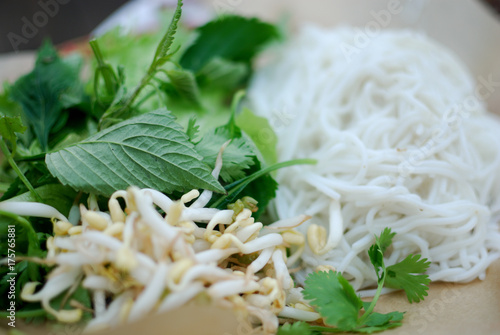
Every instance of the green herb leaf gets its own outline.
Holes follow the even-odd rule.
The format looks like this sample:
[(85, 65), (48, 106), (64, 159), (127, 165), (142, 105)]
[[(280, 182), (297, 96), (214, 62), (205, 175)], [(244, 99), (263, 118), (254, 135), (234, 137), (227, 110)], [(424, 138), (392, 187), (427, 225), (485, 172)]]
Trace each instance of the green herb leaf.
[[(317, 161), (312, 159), (298, 159), (277, 163), (272, 165), (261, 169), (255, 165), (253, 166), (260, 169), (259, 170), (248, 175), (244, 178), (236, 181), (230, 184), (225, 186), (227, 193), (218, 197), (213, 197), (209, 205), (210, 207), (215, 208), (226, 208), (227, 205), (234, 202), (241, 196), (245, 195), (252, 196), (243, 192), (252, 182), (256, 182), (262, 177), (267, 175), (271, 172), (276, 170), (290, 166), (302, 164), (316, 164)], [(260, 201), (258, 198), (254, 198), (255, 200)]]
[(20, 103), (27, 120), (33, 128), (43, 150), (47, 150), (48, 146), (49, 134), (60, 119), (61, 111), (70, 105), (75, 104), (83, 98), (83, 92), (79, 77), (79, 70), (74, 63), (66, 63), (59, 57), (55, 49), (50, 43), (46, 42), (39, 51), (34, 70), (30, 73), (18, 79), (12, 88), (11, 93), (12, 99)]
[(386, 286), (394, 288), (399, 288), (404, 290), (410, 303), (414, 302), (418, 302), (428, 295), (427, 291), (430, 280), (428, 275), (420, 274), (425, 272), (431, 263), (425, 259), (421, 259), (421, 255), (408, 255), (404, 260), (396, 264), (387, 267)]
[(394, 321), (394, 322), (402, 320), (404, 316), (403, 312), (394, 311), (386, 314), (383, 314), (374, 312), (369, 315), (366, 319), (364, 323), (364, 325), (371, 327), (381, 327), (387, 325), (389, 322)]
[(12, 86), (8, 83), (6, 81), (3, 85), (3, 92), (0, 93), (0, 114), (3, 115), (13, 117), (21, 116), (22, 112), (22, 108), (20, 104), (13, 100), (11, 97)]
[(202, 162), (202, 158), (194, 149), (192, 144), (180, 125), (176, 123), (173, 116), (163, 108), (156, 111), (150, 112), (117, 124), (77, 144), (47, 155), (46, 162), (50, 172), (64, 184), (85, 192), (109, 196), (116, 190), (125, 189), (131, 185), (154, 188), (166, 193), (177, 191), (184, 192), (194, 188), (207, 189), (218, 192), (224, 192), (223, 188), (211, 174), (210, 168)]
[(248, 77), (249, 71), (248, 65), (242, 62), (236, 62), (225, 59), (219, 57), (215, 57), (206, 64), (204, 66), (197, 74), (198, 82), (202, 85), (212, 88), (217, 88), (227, 90), (234, 89), (238, 84), (242, 83), (245, 78)]
[(198, 105), (200, 104), (200, 93), (194, 76), (192, 72), (187, 70), (167, 70), (165, 72), (169, 78), (170, 82), (179, 95), (188, 101)]
[(15, 147), (16, 145), (17, 137), (16, 133), (23, 133), (26, 129), (21, 120), (20, 116), (12, 117), (0, 115), (0, 136), (7, 140)]
[(395, 232), (391, 232), (391, 228), (385, 228), (382, 232), (379, 237), (376, 237), (376, 241), (378, 246), (379, 246), (381, 252), (384, 253), (387, 249), (392, 243), (392, 241), (393, 237), (397, 234)]
[(277, 335), (311, 335), (313, 334), (308, 323), (304, 322), (296, 322), (292, 324), (286, 324), (282, 326), (278, 329)]
[(391, 232), (391, 228), (385, 228), (382, 232), (379, 237), (375, 236), (375, 243), (369, 248), (368, 252), (371, 262), (374, 267), (378, 277), (379, 281), (383, 279), (383, 273), (385, 272), (380, 273), (380, 270), (385, 270), (385, 267), (383, 258), (383, 254), (392, 243), (392, 240), (396, 233)]
[(160, 42), (156, 50), (154, 58), (155, 61), (169, 56), (169, 51), (171, 46), (172, 46), (177, 29), (178, 23), (180, 19), (182, 12), (182, 7), (183, 3), (182, 0), (178, 0), (176, 9), (168, 29), (166, 33)]
[(349, 330), (354, 329), (357, 325), (358, 315), (363, 305), (361, 300), (355, 293), (351, 285), (344, 279), (340, 273), (331, 271), (327, 272), (322, 271), (309, 274), (305, 282), (306, 287), (303, 292), (304, 298), (310, 300), (312, 305), (316, 307), (318, 311), (324, 318), (326, 323), (330, 325), (335, 326), (342, 330)]
[(201, 141), (196, 144), (195, 147), (196, 151), (203, 157), (204, 162), (210, 166), (213, 169), (215, 165), (215, 161), (221, 147), (226, 141), (231, 140), (229, 144), (224, 151), (222, 156), (223, 162), (220, 176), (224, 182), (231, 182), (245, 177), (245, 173), (244, 170), (249, 168), (254, 164), (253, 157), (255, 154), (252, 149), (243, 138), (234, 138), (232, 141), (228, 130), (224, 128), (217, 128), (214, 132), (206, 134)]
[(255, 18), (246, 18), (239, 16), (225, 16), (217, 20), (212, 21), (198, 29), (199, 35), (195, 42), (188, 48), (181, 58), (180, 63), (184, 68), (197, 72), (203, 68), (210, 60), (217, 57), (233, 61), (248, 62), (259, 50), (264, 44), (278, 37), (278, 31), (275, 26), (261, 21)]
[(198, 135), (200, 126), (196, 123), (196, 117), (192, 116), (188, 121), (188, 124), (186, 129), (186, 133), (189, 138), (190, 141), (194, 143), (195, 142)]
[(263, 157), (264, 160), (269, 166), (277, 162), (277, 154), (276, 150), (277, 142), (277, 137), (266, 118), (257, 116), (248, 109), (247, 108), (243, 108), (242, 112), (237, 115), (235, 121), (237, 126), (249, 136)]

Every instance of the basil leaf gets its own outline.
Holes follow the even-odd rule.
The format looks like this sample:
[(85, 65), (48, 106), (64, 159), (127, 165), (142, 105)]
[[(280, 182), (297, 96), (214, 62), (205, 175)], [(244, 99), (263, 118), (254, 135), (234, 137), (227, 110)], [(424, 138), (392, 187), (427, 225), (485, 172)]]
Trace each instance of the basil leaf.
[(184, 192), (194, 188), (205, 189), (225, 193), (224, 189), (212, 175), (209, 167), (202, 162), (202, 157), (194, 150), (193, 145), (181, 127), (166, 109), (159, 109), (119, 123), (98, 133), (84, 141), (52, 153), (46, 155), (46, 163), (51, 173), (64, 184), (72, 187), (77, 190), (100, 195), (109, 196), (116, 190), (125, 189), (129, 186), (133, 185), (143, 188), (154, 188), (166, 193), (177, 191)]

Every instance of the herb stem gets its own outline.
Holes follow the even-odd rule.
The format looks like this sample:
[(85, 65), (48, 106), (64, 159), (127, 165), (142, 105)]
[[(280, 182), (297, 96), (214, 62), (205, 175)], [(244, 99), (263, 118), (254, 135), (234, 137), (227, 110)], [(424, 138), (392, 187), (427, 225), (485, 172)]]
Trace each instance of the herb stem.
[(384, 285), (386, 273), (385, 267), (384, 267), (383, 271), (383, 276), (381, 280), (379, 281), (377, 290), (368, 308), (358, 321), (358, 324), (363, 324), (364, 322), (372, 312), (381, 293), (382, 289)]
[(315, 164), (318, 162), (314, 159), (294, 159), (296, 160), (291, 160), (274, 164), (258, 171), (249, 176), (246, 177), (226, 186), (227, 193), (225, 196), (221, 197), (209, 207), (216, 208), (229, 198), (238, 194), (247, 185), (251, 182), (264, 175), (278, 169), (295, 165), (306, 164)]
[(14, 160), (10, 151), (7, 146), (7, 145), (3, 139), (4, 138), (0, 138), (0, 147), (12, 168), (16, 173), (25, 186), (27, 187), (30, 192), (38, 202), (42, 202), (41, 198), (28, 180)]
[(28, 220), (16, 214), (7, 211), (1, 210), (0, 211), (0, 215), (3, 216), (10, 218), (14, 220), (24, 229), (25, 229), (28, 235), (29, 241), (30, 241), (28, 245), (28, 256), (32, 256), (35, 254), (30, 251), (32, 250), (36, 250), (40, 248), (39, 241), (36, 233), (33, 227)]
[[(90, 45), (98, 63), (97, 71), (100, 71), (103, 77), (106, 88), (108, 94), (116, 94), (117, 86), (117, 77), (112, 69), (109, 64), (105, 63), (104, 59), (99, 47), (97, 40), (94, 39), (89, 42)], [(95, 88), (97, 88), (97, 82), (94, 83)], [(97, 72), (96, 74), (95, 79), (98, 80)]]
[[(16, 317), (23, 318), (29, 318), (43, 316), (47, 314), (47, 312), (43, 309), (36, 309), (38, 310), (22, 311), (16, 311)], [(10, 315), (9, 312), (0, 312), (0, 317), (4, 318), (9, 316)]]
[(19, 161), (25, 161), (23, 162), (30, 161), (37, 161), (45, 159), (46, 153), (40, 153), (40, 154), (29, 156), (17, 156), (16, 159), (19, 163)]
[(325, 327), (321, 326), (310, 326), (309, 330), (323, 333), (344, 333), (345, 331), (338, 328)]

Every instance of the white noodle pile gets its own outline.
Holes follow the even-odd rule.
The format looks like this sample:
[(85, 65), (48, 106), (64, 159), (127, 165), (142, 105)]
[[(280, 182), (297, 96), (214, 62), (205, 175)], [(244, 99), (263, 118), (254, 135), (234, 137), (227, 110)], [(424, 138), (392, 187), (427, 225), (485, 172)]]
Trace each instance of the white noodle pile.
[(397, 233), (388, 263), (392, 264), (403, 259), (408, 253), (418, 253), (432, 261), (429, 273), (432, 280), (465, 282), (484, 277), (486, 268), (500, 256), (500, 236), (498, 222), (500, 207), (500, 123), (486, 111), (484, 104), (476, 94), (488, 94), (487, 87), (477, 87), (464, 66), (447, 50), (424, 36), (408, 31), (383, 31), (363, 48), (356, 49), (355, 32), (350, 27), (330, 31), (308, 26), (297, 38), (280, 51), (272, 64), (257, 71), (249, 91), (250, 100), (255, 112), (269, 118), (279, 137), (279, 159), (314, 158), (319, 162), (314, 166), (303, 165), (280, 170), (277, 175), (280, 187), (275, 203), (276, 215), (283, 218), (305, 213), (314, 217), (299, 229), (308, 230), (309, 245), (301, 258), (306, 270), (296, 275), (299, 282), (318, 265), (331, 265), (351, 278), (356, 290), (374, 284), (376, 276), (365, 252), (385, 226)]

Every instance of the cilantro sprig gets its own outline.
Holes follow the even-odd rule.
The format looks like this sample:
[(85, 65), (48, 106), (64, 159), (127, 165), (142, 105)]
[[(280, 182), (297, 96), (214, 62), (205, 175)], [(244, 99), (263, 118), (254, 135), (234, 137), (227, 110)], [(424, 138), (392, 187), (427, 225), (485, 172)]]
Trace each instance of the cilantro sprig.
[(386, 227), (379, 236), (375, 236), (375, 243), (369, 248), (368, 253), (371, 262), (377, 275), (377, 290), (371, 302), (363, 302), (349, 283), (339, 272), (316, 272), (309, 275), (305, 282), (304, 296), (320, 314), (328, 327), (310, 325), (303, 322), (299, 322), (281, 327), (278, 334), (284, 335), (346, 332), (369, 333), (376, 332), (400, 326), (404, 316), (404, 312), (395, 311), (384, 314), (373, 311), (384, 286), (404, 290), (410, 303), (422, 301), (427, 294), (429, 280), (428, 275), (423, 274), (430, 264), (426, 259), (422, 259), (420, 255), (410, 255), (400, 262), (390, 266), (385, 265), (383, 256), (392, 243), (392, 239), (396, 234)]

